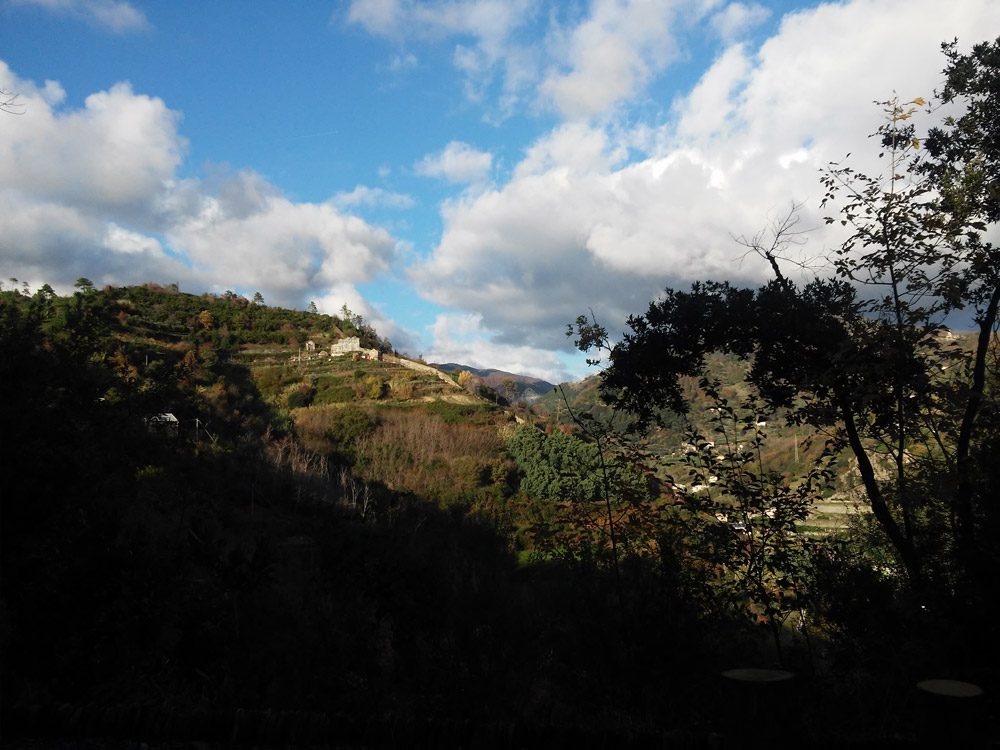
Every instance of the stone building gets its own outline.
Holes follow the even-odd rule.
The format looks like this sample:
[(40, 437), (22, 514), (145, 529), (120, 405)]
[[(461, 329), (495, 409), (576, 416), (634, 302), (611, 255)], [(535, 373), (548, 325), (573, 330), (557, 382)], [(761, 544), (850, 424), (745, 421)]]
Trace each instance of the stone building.
[(331, 356), (340, 356), (349, 355), (357, 359), (380, 360), (380, 352), (375, 349), (365, 349), (360, 346), (360, 341), (359, 337), (346, 337), (332, 344), (330, 352)]

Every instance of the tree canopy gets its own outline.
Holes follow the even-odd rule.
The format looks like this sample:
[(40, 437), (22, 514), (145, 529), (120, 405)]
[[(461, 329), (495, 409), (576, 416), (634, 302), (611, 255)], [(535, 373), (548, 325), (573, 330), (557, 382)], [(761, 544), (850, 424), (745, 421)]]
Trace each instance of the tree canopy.
[[(696, 282), (689, 291), (669, 290), (643, 314), (628, 318), (629, 331), (610, 350), (610, 365), (602, 374), (602, 391), (607, 402), (632, 414), (637, 430), (657, 421), (665, 410), (683, 412), (688, 408), (677, 377), (702, 375), (709, 352), (729, 352), (752, 361), (748, 378), (770, 410), (782, 410), (791, 421), (829, 432), (834, 443), (852, 453), (875, 518), (913, 582), (982, 570), (988, 553), (986, 519), (997, 515), (985, 476), (995, 464), (978, 462), (996, 444), (996, 383), (988, 382), (987, 361), (996, 354), (996, 327), (1000, 297), (1000, 254), (986, 233), (1000, 216), (991, 190), (998, 174), (1000, 44), (1000, 39), (960, 55), (954, 43), (943, 45), (947, 61), (942, 101), (963, 104), (964, 112), (931, 129), (922, 144), (912, 120), (925, 100), (882, 102), (884, 122), (876, 132), (884, 173), (872, 176), (834, 162), (820, 175), (826, 194), (822, 204), (838, 210), (826, 220), (846, 226), (851, 232), (828, 265), (806, 283), (796, 284), (786, 275), (795, 211), (775, 224), (772, 236), (759, 235), (747, 244), (769, 262), (775, 277), (756, 291), (724, 282)], [(580, 349), (609, 345), (606, 329), (581, 316), (575, 330)], [(977, 331), (968, 347), (945, 328), (951, 314), (970, 311)]]

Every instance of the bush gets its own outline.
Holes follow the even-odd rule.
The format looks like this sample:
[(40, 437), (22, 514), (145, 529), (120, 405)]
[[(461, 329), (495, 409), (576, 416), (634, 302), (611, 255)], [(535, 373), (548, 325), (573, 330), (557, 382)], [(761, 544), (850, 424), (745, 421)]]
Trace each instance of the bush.
[(459, 404), (443, 401), (434, 401), (427, 404), (426, 410), (442, 419), (445, 423), (453, 425), (468, 423), (479, 424), (487, 424), (490, 420), (490, 416), (496, 412), (496, 408), (492, 405), (472, 404)]
[(323, 390), (318, 393), (313, 402), (318, 405), (349, 402), (354, 401), (356, 397), (356, 392), (351, 386), (341, 386)]
[(318, 389), (323, 390), (336, 387), (342, 385), (344, 382), (344, 378), (339, 375), (321, 375), (316, 378), (315, 382)]
[(379, 377), (375, 376), (369, 376), (364, 380), (365, 390), (365, 396), (374, 400), (381, 398), (384, 394), (385, 390), (385, 385)]
[(378, 419), (373, 413), (357, 408), (346, 408), (327, 411), (326, 418), (330, 421), (323, 435), (336, 445), (343, 447), (351, 446), (357, 438), (370, 434), (375, 431), (379, 423)]
[(384, 422), (377, 429), (357, 442), (358, 459), (367, 480), (377, 482), (401, 491), (411, 492), (425, 499), (445, 504), (461, 500), (471, 500), (481, 487), (489, 483), (491, 467), (498, 458), (503, 445), (494, 429), (466, 424), (450, 425), (433, 415), (404, 411), (386, 413)]
[(315, 392), (310, 386), (302, 385), (288, 394), (287, 399), (288, 406), (290, 409), (306, 407), (312, 403)]
[(390, 381), (390, 387), (393, 398), (400, 400), (407, 400), (413, 397), (413, 384), (408, 380), (394, 379)]

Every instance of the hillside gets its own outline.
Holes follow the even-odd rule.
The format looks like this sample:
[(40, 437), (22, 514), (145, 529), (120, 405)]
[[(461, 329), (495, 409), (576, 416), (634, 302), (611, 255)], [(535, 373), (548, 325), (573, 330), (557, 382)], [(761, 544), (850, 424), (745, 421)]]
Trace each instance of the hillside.
[[(692, 726), (707, 736), (719, 728), (718, 674), (734, 664), (780, 662), (799, 670), (863, 669), (900, 636), (878, 619), (897, 584), (883, 541), (863, 527), (824, 547), (827, 536), (848, 526), (845, 500), (807, 495), (813, 514), (792, 495), (798, 486), (780, 480), (738, 520), (725, 493), (679, 496), (669, 477), (692, 454), (716, 473), (726, 447), (718, 437), (691, 450), (670, 426), (632, 445), (639, 453), (604, 449), (573, 428), (556, 389), (532, 405), (507, 407), (458, 385), (461, 376), (389, 353), (388, 343), (355, 315), (330, 316), (253, 304), (235, 295), (192, 295), (150, 285), (99, 290), (85, 286), (75, 294), (0, 292), (0, 373), (9, 421), (0, 538), (0, 638), (4, 666), (3, 727), (72, 737), (119, 736), (272, 743), (310, 739), (346, 746), (385, 746), (400, 732), (443, 732), (453, 744), (474, 745), (469, 735), (504, 727), (509, 736), (550, 738), (569, 727), (586, 739), (660, 746), (673, 728)], [(769, 418), (762, 460), (791, 477), (811, 458), (802, 435)], [(831, 719), (867, 722), (863, 693), (820, 685), (804, 704), (819, 726)], [(574, 414), (607, 415), (590, 378), (561, 388)], [(712, 363), (733, 398), (744, 394), (739, 363), (724, 357)], [(885, 690), (906, 687), (894, 673), (863, 678)], [(691, 416), (703, 430), (712, 425), (701, 399)]]
[(433, 366), (443, 371), (451, 373), (466, 371), (477, 377), (478, 382), (492, 390), (506, 392), (505, 384), (513, 383), (514, 387), (506, 399), (512, 403), (532, 404), (554, 389), (554, 385), (541, 379), (495, 369), (483, 369), (455, 363), (433, 364)]
[[(18, 468), (6, 478), (2, 512), (0, 640), (4, 657), (4, 719), (13, 706), (100, 702), (117, 706), (170, 705), (180, 711), (267, 707), (323, 710), (335, 704), (352, 715), (365, 716), (375, 701), (387, 710), (408, 712), (414, 698), (429, 712), (453, 691), (466, 692), (457, 667), (428, 682), (432, 663), (477, 659), (482, 645), (465, 642), (473, 622), (502, 622), (503, 598), (482, 598), (481, 585), (494, 593), (514, 568), (507, 541), (463, 512), (451, 514), (415, 494), (462, 500), (482, 490), (482, 472), (497, 455), (496, 408), (429, 374), (387, 362), (297, 356), (307, 341), (338, 341), (351, 332), (374, 344), (378, 335), (358, 321), (249, 304), (236, 298), (190, 295), (152, 286), (82, 290), (73, 296), (0, 292), (0, 370), (12, 439), (5, 442), (5, 465)], [(426, 454), (390, 465), (379, 457), (405, 427), (417, 434)], [(395, 489), (387, 477), (406, 468), (425, 484)], [(428, 618), (426, 612), (461, 612), (461, 618)], [(495, 700), (472, 689), (468, 694), (475, 703)]]
[[(639, 452), (648, 468), (667, 488), (683, 465), (685, 453), (693, 442), (692, 433), (723, 447), (731, 438), (720, 438), (717, 425), (713, 420), (715, 406), (690, 379), (684, 386), (692, 407), (686, 415), (667, 413), (661, 415), (662, 425), (649, 429), (634, 443), (632, 449)], [(761, 457), (766, 468), (790, 477), (804, 476), (822, 453), (826, 439), (805, 427), (788, 424), (781, 414), (773, 415), (761, 412), (754, 416), (765, 441)], [(581, 417), (624, 429), (628, 424), (628, 414), (615, 414), (602, 402), (599, 391), (600, 375), (594, 374), (577, 383), (563, 383), (532, 405), (532, 411), (544, 420), (568, 430), (578, 430), (577, 422)], [(859, 501), (857, 491), (859, 481), (850, 461), (845, 455), (835, 466), (837, 474), (832, 486), (797, 527), (805, 534), (825, 535), (849, 529), (854, 520), (869, 512)], [(744, 381), (749, 366), (733, 355), (713, 354), (708, 359), (708, 376), (723, 383), (720, 394), (735, 405), (752, 391)]]

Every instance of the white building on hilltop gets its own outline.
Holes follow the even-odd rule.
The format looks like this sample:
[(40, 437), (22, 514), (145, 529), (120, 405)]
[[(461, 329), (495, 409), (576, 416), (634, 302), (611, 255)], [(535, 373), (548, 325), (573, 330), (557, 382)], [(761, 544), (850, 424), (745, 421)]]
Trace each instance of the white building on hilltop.
[(331, 345), (330, 356), (338, 356), (351, 355), (359, 359), (380, 360), (380, 352), (375, 349), (365, 349), (360, 346), (360, 341), (359, 337), (346, 337)]

